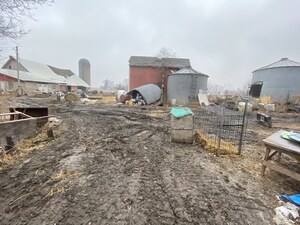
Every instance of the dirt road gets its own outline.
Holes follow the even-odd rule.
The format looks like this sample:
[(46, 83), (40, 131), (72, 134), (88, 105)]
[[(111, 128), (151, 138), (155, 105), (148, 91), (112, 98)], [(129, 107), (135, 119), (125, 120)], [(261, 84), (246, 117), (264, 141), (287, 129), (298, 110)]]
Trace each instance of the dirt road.
[[(167, 113), (153, 113), (153, 110), (102, 105), (94, 106), (81, 105), (58, 106), (52, 109), (63, 122), (54, 132), (57, 137), (44, 148), (33, 152), (20, 161), (0, 171), (0, 224), (166, 224), (273, 224), (273, 209), (277, 206), (275, 196), (280, 191), (299, 191), (299, 183), (276, 174), (270, 175), (266, 180), (259, 177), (260, 162), (253, 162), (245, 157), (235, 158), (217, 157), (204, 151), (198, 144), (189, 145), (170, 143), (170, 125)], [(281, 184), (287, 181), (291, 182), (288, 187), (282, 188)], [(283, 179), (274, 185), (273, 177)]]

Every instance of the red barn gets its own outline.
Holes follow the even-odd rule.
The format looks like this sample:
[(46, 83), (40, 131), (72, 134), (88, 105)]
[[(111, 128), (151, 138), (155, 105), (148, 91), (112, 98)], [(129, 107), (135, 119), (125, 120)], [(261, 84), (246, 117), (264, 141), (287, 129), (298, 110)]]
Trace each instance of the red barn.
[(131, 56), (129, 60), (129, 86), (130, 90), (146, 84), (155, 84), (162, 88), (164, 92), (166, 92), (167, 76), (169, 74), (185, 67), (190, 66), (190, 62), (189, 59), (177, 58), (161, 58), (155, 57), (135, 56)]

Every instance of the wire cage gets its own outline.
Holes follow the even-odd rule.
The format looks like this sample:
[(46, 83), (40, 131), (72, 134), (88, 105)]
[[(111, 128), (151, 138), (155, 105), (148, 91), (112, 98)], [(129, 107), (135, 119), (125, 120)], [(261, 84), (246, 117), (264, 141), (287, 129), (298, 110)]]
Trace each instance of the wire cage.
[(247, 123), (247, 103), (246, 103), (244, 112), (234, 111), (218, 105), (202, 107), (194, 113), (195, 115), (196, 139), (204, 148), (214, 152), (218, 155), (223, 154), (232, 153), (241, 154), (243, 142), (243, 138)]

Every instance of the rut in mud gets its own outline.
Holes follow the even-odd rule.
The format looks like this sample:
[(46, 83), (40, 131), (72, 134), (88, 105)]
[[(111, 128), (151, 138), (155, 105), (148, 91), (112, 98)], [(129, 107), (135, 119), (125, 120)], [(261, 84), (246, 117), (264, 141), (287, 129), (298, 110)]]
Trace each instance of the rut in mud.
[(178, 144), (170, 142), (170, 128), (169, 119), (166, 113), (159, 117), (151, 116), (150, 110), (143, 110), (135, 108), (104, 106), (76, 106), (56, 109), (56, 113), (63, 121), (57, 132), (58, 136), (45, 149), (31, 153), (26, 160), (0, 171), (0, 220), (2, 224), (272, 224), (272, 212), (266, 198), (261, 198), (258, 194), (260, 186), (250, 184), (256, 182), (256, 178), (246, 171), (241, 179), (235, 177), (216, 164), (215, 156), (208, 154), (197, 145)]

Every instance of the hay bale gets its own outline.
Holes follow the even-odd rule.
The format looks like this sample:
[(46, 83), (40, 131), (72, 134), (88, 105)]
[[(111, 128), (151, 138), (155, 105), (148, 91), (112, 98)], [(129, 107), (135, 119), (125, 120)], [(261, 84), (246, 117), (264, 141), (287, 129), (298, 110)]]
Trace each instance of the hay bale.
[(273, 103), (272, 97), (270, 96), (262, 96), (261, 98), (260, 96), (259, 103), (267, 104), (269, 104)]
[(300, 105), (300, 96), (294, 96), (291, 98), (291, 102), (295, 105)]
[(64, 97), (64, 99), (68, 102), (78, 102), (80, 99), (80, 97), (74, 93), (73, 92), (66, 94)]
[(276, 112), (283, 113), (283, 112), (287, 112), (288, 107), (287, 104), (283, 103), (276, 103), (276, 107), (275, 105)]

